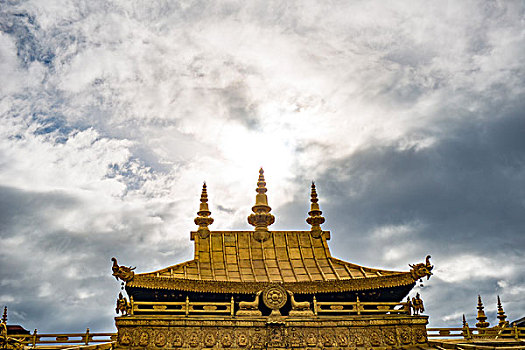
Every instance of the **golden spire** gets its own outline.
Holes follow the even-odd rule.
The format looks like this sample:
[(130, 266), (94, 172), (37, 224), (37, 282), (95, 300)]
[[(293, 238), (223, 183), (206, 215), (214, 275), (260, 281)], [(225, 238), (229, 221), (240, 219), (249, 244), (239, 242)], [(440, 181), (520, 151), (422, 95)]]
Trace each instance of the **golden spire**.
[(255, 226), (254, 238), (258, 241), (262, 242), (269, 238), (268, 226), (275, 222), (275, 218), (271, 213), (270, 215), (271, 208), (268, 203), (266, 192), (267, 192), (263, 169), (261, 168), (259, 172), (259, 177), (258, 179), (256, 192), (257, 192), (255, 205), (252, 208), (253, 213), (248, 216), (248, 223), (253, 226)]
[(7, 324), (7, 306), (5, 306), (4, 309), (2, 318), (2, 322), (5, 324)]
[(504, 327), (508, 326), (508, 321), (506, 321), (506, 317), (507, 317), (504, 312), (500, 299), (499, 294), (497, 297), (497, 301), (498, 313), (497, 318), (499, 319), (499, 323), (498, 326), (500, 327)]
[(210, 217), (211, 213), (208, 208), (208, 204), (207, 189), (205, 181), (203, 184), (202, 192), (200, 200), (200, 207), (197, 213), (198, 216), (194, 219), (195, 224), (199, 226), (197, 231), (201, 239), (205, 239), (210, 235), (210, 231), (207, 227), (213, 223), (214, 219)]
[(484, 307), (480, 295), (478, 295), (478, 307), (477, 305), (478, 313), (477, 318), (475, 318), (479, 321), (476, 323), (476, 327), (481, 328), (487, 328), (489, 325), (488, 321), (487, 323), (486, 320), (487, 318), (484, 312)]
[(463, 328), (468, 326), (467, 322), (466, 321), (465, 315), (463, 313), (462, 318), (462, 324)]
[(308, 214), (311, 215), (305, 221), (312, 226), (311, 233), (312, 237), (316, 238), (320, 238), (323, 232), (320, 225), (325, 222), (325, 217), (321, 216), (322, 212), (319, 207), (315, 184), (312, 180), (311, 191), (311, 209)]

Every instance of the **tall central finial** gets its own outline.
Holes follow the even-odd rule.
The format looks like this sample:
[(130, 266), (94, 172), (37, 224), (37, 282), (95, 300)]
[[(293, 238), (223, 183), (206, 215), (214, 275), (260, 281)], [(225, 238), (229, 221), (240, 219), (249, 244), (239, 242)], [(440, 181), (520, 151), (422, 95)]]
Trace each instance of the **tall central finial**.
[(201, 195), (200, 202), (200, 207), (197, 213), (198, 216), (194, 219), (195, 224), (200, 226), (197, 231), (201, 239), (206, 239), (210, 234), (210, 229), (207, 227), (213, 223), (214, 219), (210, 217), (211, 213), (208, 207), (208, 203), (207, 190), (206, 183), (204, 182)]
[(311, 209), (308, 214), (310, 215), (306, 220), (307, 223), (311, 225), (311, 233), (312, 237), (316, 238), (320, 238), (323, 232), (320, 225), (325, 222), (325, 217), (321, 216), (322, 212), (319, 207), (315, 184), (312, 180), (311, 191)]
[(7, 324), (7, 306), (5, 306), (4, 309), (2, 318), (2, 322), (5, 324)]
[(269, 238), (268, 226), (275, 222), (275, 218), (271, 213), (270, 215), (271, 208), (268, 204), (266, 184), (264, 177), (264, 172), (262, 167), (259, 172), (259, 175), (256, 192), (257, 192), (255, 205), (252, 208), (253, 213), (248, 216), (248, 223), (253, 226), (255, 226), (254, 238), (258, 241), (263, 242)]

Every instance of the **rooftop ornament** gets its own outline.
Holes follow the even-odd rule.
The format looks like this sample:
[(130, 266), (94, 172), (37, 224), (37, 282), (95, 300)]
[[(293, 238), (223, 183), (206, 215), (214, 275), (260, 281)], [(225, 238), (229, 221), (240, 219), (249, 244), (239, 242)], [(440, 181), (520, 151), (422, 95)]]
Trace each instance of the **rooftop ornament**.
[(206, 239), (210, 235), (210, 231), (208, 227), (210, 225), (215, 221), (210, 217), (211, 213), (209, 210), (208, 203), (207, 190), (206, 183), (204, 182), (201, 195), (200, 202), (200, 207), (197, 213), (198, 216), (194, 219), (195, 224), (199, 226), (197, 233), (201, 239)]
[(507, 327), (509, 326), (509, 322), (506, 319), (507, 316), (506, 315), (503, 309), (499, 295), (497, 297), (497, 303), (498, 313), (497, 317), (499, 320), (498, 326), (501, 327)]
[(475, 318), (479, 321), (476, 323), (476, 327), (481, 328), (488, 328), (489, 326), (489, 322), (486, 321), (487, 317), (484, 312), (484, 307), (480, 295), (478, 295), (478, 305), (477, 307), (478, 311), (477, 318)]
[(323, 232), (320, 225), (325, 222), (325, 217), (321, 216), (322, 212), (319, 207), (315, 183), (312, 181), (311, 190), (311, 209), (308, 214), (310, 215), (306, 220), (307, 223), (311, 225), (311, 234), (313, 238), (319, 238), (322, 236)]
[(132, 271), (136, 268), (134, 267), (119, 266), (116, 258), (114, 257), (111, 259), (113, 263), (112, 268), (113, 273), (112, 274), (117, 280), (119, 279), (123, 281), (124, 282), (122, 283), (131, 281), (134, 277), (134, 271)]
[(432, 271), (434, 267), (435, 266), (431, 265), (430, 260), (431, 256), (427, 254), (425, 262), (426, 263), (410, 264), (409, 265), (411, 268), (410, 274), (411, 273), (414, 280), (420, 279), (426, 276), (427, 280), (433, 275)]
[(256, 192), (257, 192), (255, 205), (252, 208), (253, 213), (248, 216), (248, 223), (253, 226), (255, 226), (254, 235), (255, 240), (262, 242), (266, 241), (270, 237), (268, 226), (275, 222), (275, 217), (270, 212), (271, 208), (268, 204), (266, 183), (264, 177), (264, 172), (262, 167), (259, 172), (259, 175)]

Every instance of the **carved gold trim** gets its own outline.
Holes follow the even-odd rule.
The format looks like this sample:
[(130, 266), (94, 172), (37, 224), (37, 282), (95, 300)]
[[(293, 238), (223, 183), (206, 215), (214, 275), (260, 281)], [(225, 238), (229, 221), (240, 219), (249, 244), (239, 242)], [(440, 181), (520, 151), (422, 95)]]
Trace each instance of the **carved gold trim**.
[[(204, 280), (197, 280), (177, 278), (159, 277), (135, 275), (133, 280), (127, 283), (128, 287), (152, 289), (163, 289), (196, 292), (249, 294), (253, 294), (273, 283), (263, 282), (239, 282)], [(410, 272), (404, 272), (394, 275), (342, 280), (313, 281), (282, 283), (282, 287), (295, 293), (300, 294), (310, 294), (334, 292), (359, 291), (383, 288), (388, 288), (412, 285), (415, 281)]]

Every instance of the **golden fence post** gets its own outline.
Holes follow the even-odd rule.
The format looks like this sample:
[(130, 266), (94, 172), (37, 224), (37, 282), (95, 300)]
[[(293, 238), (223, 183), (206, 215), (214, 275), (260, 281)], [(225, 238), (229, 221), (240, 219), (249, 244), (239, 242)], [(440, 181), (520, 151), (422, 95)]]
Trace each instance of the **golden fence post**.
[(514, 335), (516, 340), (519, 340), (519, 331), (516, 323), (515, 322), (513, 327), (514, 329)]
[(360, 305), (360, 301), (358, 296), (356, 296), (356, 303), (357, 315), (360, 315), (361, 313)]
[(37, 338), (37, 329), (34, 329), (32, 341), (33, 341), (33, 348), (36, 348)]
[(230, 310), (231, 312), (231, 316), (234, 316), (234, 299), (232, 295), (230, 304), (231, 310)]
[(188, 316), (189, 312), (189, 297), (187, 296), (186, 295), (185, 308), (186, 306), (185, 311), (186, 316)]
[(318, 308), (317, 302), (315, 294), (313, 298), (314, 314), (317, 315), (318, 315), (318, 311), (317, 306)]
[(89, 344), (89, 328), (87, 328), (86, 330), (85, 339), (84, 341), (86, 346), (87, 345)]

